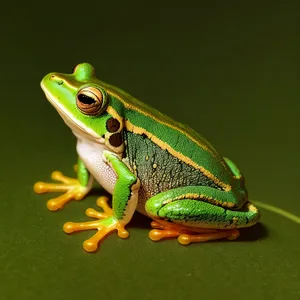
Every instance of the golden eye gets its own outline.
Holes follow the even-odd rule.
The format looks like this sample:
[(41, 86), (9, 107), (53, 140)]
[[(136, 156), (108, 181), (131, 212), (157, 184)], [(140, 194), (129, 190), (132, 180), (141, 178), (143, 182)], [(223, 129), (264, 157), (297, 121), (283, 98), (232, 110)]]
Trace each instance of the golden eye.
[(98, 115), (101, 111), (103, 104), (104, 101), (102, 92), (98, 89), (94, 87), (85, 87), (78, 92), (76, 99), (76, 104), (79, 110), (84, 114), (92, 116)]

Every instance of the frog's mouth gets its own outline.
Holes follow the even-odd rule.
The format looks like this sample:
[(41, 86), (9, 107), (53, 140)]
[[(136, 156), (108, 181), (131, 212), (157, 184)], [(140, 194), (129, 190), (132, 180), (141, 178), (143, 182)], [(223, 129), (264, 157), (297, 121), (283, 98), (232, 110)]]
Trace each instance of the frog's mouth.
[(77, 137), (79, 136), (84, 137), (88, 139), (91, 139), (99, 143), (103, 143), (102, 141), (103, 139), (95, 132), (91, 129), (75, 118), (72, 118), (72, 117), (68, 111), (58, 102), (55, 99), (51, 94), (41, 83), (41, 86), (45, 94), (45, 95), (49, 102), (50, 102), (60, 115), (66, 124), (73, 132)]

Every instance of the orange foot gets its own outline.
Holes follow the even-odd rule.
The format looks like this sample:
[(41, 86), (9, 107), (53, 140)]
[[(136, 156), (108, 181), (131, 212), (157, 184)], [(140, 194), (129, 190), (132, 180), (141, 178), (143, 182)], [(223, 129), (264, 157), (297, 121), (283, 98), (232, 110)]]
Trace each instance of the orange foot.
[(72, 200), (80, 200), (84, 198), (91, 188), (90, 186), (85, 187), (81, 185), (77, 179), (72, 178), (65, 176), (59, 171), (54, 171), (50, 177), (54, 180), (62, 182), (60, 183), (54, 183), (36, 182), (33, 189), (37, 194), (41, 194), (51, 192), (65, 192), (64, 194), (55, 198), (51, 199), (47, 201), (47, 208), (52, 211), (56, 211), (62, 208), (68, 202)]
[(104, 212), (99, 212), (94, 209), (90, 208), (86, 210), (86, 215), (93, 218), (100, 219), (96, 221), (74, 223), (72, 222), (68, 222), (64, 224), (63, 229), (66, 233), (72, 233), (78, 231), (88, 230), (92, 229), (96, 229), (99, 231), (83, 243), (83, 248), (88, 252), (93, 252), (97, 250), (99, 242), (107, 235), (116, 229), (118, 232), (118, 236), (122, 238), (127, 238), (129, 235), (128, 231), (125, 229), (124, 224), (117, 220), (113, 216), (113, 210), (107, 205), (108, 198), (104, 196), (97, 198), (97, 205), (102, 208)]
[(154, 229), (149, 232), (149, 238), (154, 241), (158, 241), (162, 239), (178, 237), (178, 241), (180, 244), (187, 245), (191, 243), (202, 242), (219, 239), (226, 238), (229, 240), (233, 240), (239, 237), (239, 232), (237, 229), (223, 230), (208, 229), (202, 228), (196, 228), (194, 232), (184, 226), (179, 225), (175, 224), (170, 225), (169, 223), (161, 221), (157, 222), (152, 220), (151, 225)]

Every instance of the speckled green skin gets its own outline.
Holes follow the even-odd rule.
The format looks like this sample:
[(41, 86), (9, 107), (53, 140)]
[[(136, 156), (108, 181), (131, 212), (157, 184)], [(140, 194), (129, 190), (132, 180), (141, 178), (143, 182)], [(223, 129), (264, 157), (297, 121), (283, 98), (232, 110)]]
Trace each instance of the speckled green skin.
[[(66, 74), (52, 73), (47, 75), (42, 82), (44, 90), (52, 100), (53, 104), (62, 107), (68, 118), (84, 126), (93, 137), (102, 137), (106, 139), (106, 145), (111, 152), (123, 156), (122, 160), (115, 161), (111, 156), (113, 167), (118, 176), (118, 182), (113, 194), (113, 208), (115, 217), (120, 219), (120, 212), (123, 211), (123, 217), (134, 214), (128, 212), (129, 202), (134, 192), (130, 192), (134, 178), (140, 180), (139, 198), (137, 207), (131, 207), (149, 215), (153, 218), (159, 218), (176, 223), (183, 223), (187, 226), (225, 229), (251, 226), (259, 220), (259, 214), (256, 208), (249, 203), (243, 177), (235, 164), (228, 159), (222, 157), (203, 137), (187, 126), (173, 120), (167, 116), (139, 101), (120, 89), (105, 83), (96, 78), (94, 68), (89, 64), (84, 63), (77, 66), (73, 74)], [(81, 88), (94, 87), (102, 93), (103, 101), (100, 113), (96, 116), (91, 116), (81, 113), (76, 106), (76, 97)], [(111, 136), (107, 128), (107, 121), (112, 118), (119, 120), (123, 141), (115, 147), (109, 138)], [(133, 177), (129, 180), (129, 176), (129, 172)]]

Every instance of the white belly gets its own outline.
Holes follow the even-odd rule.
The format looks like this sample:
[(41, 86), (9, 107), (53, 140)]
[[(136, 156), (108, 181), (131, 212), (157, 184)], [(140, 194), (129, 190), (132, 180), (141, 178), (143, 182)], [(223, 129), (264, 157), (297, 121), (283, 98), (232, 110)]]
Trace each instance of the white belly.
[(77, 139), (77, 152), (79, 156), (84, 163), (86, 167), (98, 183), (107, 191), (112, 195), (116, 180), (116, 175), (112, 168), (105, 163), (103, 159), (103, 151), (108, 149), (104, 145), (100, 144), (84, 139)]

